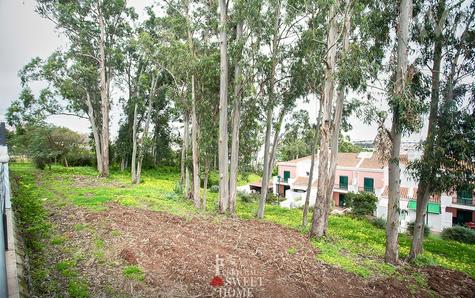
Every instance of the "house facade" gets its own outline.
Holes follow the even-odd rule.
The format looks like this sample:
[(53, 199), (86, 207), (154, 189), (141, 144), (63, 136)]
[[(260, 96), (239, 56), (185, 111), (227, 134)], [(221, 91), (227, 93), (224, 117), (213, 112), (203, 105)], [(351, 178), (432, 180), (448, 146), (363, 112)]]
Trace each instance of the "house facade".
[[(350, 192), (373, 192), (378, 198), (377, 208), (375, 212), (375, 216), (386, 219), (387, 215), (388, 197), (388, 165), (380, 162), (377, 154), (372, 152), (362, 152), (360, 153), (339, 153), (337, 157), (337, 163), (333, 193), (333, 199), (335, 207), (345, 207), (346, 203), (345, 195)], [(459, 191), (432, 196), (428, 205), (426, 224), (434, 231), (440, 232), (445, 228), (457, 224), (464, 224), (468, 222), (475, 222), (475, 197), (472, 191)], [(311, 164), (311, 156), (278, 163), (278, 176), (273, 178), (273, 193), (286, 199), (280, 203), (282, 207), (291, 208), (298, 208), (304, 206)], [(406, 168), (409, 162), (421, 155), (416, 152), (401, 155), (401, 194), (400, 205), (401, 211), (400, 218), (402, 231), (406, 230), (408, 223), (413, 222), (415, 218), (417, 184), (408, 173)], [(318, 156), (316, 156), (310, 198), (310, 207), (315, 204), (317, 191), (318, 163)]]
[[(377, 156), (371, 152), (363, 152), (361, 153), (339, 153), (337, 159), (337, 164), (335, 178), (335, 183), (333, 189), (333, 197), (335, 206), (344, 207), (346, 204), (346, 194), (350, 192), (366, 191), (375, 193), (379, 197), (384, 190), (387, 177), (387, 169), (379, 163)], [(303, 206), (305, 199), (311, 164), (311, 156), (307, 156), (299, 159), (278, 163), (278, 176), (273, 178), (274, 193), (287, 199), (281, 203), (282, 206), (291, 208)], [(315, 202), (317, 190), (318, 165), (316, 164), (314, 169), (310, 201), (310, 205), (313, 206)], [(315, 157), (316, 163), (318, 162), (318, 156)]]

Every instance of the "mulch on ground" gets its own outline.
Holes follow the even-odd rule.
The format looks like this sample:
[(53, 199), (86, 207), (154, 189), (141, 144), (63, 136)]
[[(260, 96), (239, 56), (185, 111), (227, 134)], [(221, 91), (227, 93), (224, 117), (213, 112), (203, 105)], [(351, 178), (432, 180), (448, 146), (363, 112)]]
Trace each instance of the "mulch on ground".
[[(81, 273), (88, 281), (93, 296), (109, 296), (113, 293), (137, 297), (204, 297), (229, 295), (233, 297), (246, 297), (250, 294), (254, 297), (354, 297), (381, 296), (392, 297), (431, 296), (426, 292), (412, 293), (405, 284), (394, 278), (367, 280), (316, 260), (317, 251), (301, 233), (269, 222), (251, 220), (247, 221), (201, 216), (179, 217), (165, 213), (126, 207), (110, 202), (106, 211), (96, 212), (70, 205), (59, 208), (50, 207), (51, 219), (59, 231), (68, 237), (68, 244), (84, 252), (87, 257), (78, 264)], [(435, 267), (422, 270), (428, 278), (428, 286), (436, 295), (447, 296), (472, 297), (475, 292), (475, 281), (461, 273)], [(128, 265), (135, 265), (143, 269), (145, 276), (143, 281), (130, 280), (122, 275), (122, 268)], [(100, 262), (94, 257), (95, 239), (103, 239), (105, 259)], [(76, 224), (86, 224), (90, 228), (78, 231)]]

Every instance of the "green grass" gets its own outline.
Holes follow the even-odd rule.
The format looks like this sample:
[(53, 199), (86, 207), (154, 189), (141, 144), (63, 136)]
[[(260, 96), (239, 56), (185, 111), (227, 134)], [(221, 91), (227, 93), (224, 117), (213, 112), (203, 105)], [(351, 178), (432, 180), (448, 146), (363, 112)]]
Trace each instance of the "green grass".
[[(191, 201), (179, 195), (172, 195), (180, 174), (168, 168), (160, 170), (145, 170), (142, 176), (143, 182), (138, 185), (130, 185), (130, 173), (113, 170), (108, 179), (96, 178), (97, 172), (90, 168), (66, 168), (53, 165), (52, 170), (38, 171), (28, 164), (11, 164), (12, 176), (23, 176), (21, 188), (34, 191), (32, 196), (56, 205), (74, 204), (96, 211), (104, 210), (109, 202), (114, 202), (127, 206), (165, 212), (185, 217), (196, 214), (204, 214), (217, 217), (217, 193), (207, 192), (207, 211), (195, 210)], [(385, 247), (385, 231), (376, 227), (366, 220), (343, 216), (330, 216), (328, 236), (320, 241), (312, 240), (312, 244), (321, 252), (315, 257), (321, 261), (337, 266), (363, 277), (394, 275), (397, 269), (383, 262)], [(446, 241), (434, 236), (430, 236), (424, 242), (424, 253), (414, 262), (416, 266), (436, 265), (461, 271), (475, 278), (475, 245), (464, 244), (453, 241)], [(308, 228), (301, 228), (302, 209), (283, 209), (276, 205), (267, 204), (265, 211), (265, 220), (296, 229), (303, 233), (308, 233)], [(255, 218), (257, 210), (257, 201), (244, 203), (238, 199), (237, 206), (237, 215), (243, 220)], [(401, 233), (399, 241), (401, 259), (408, 255), (410, 245), (410, 237)], [(95, 183), (78, 185), (73, 179), (77, 176), (83, 176)], [(35, 178), (41, 174), (40, 187), (35, 186)], [(254, 181), (260, 178), (256, 175), (251, 175), (247, 180)], [(288, 254), (294, 253), (293, 248), (289, 248)], [(241, 179), (239, 184), (246, 184), (245, 180)], [(83, 229), (79, 225), (78, 230)]]
[(139, 281), (143, 281), (145, 277), (145, 275), (143, 271), (140, 267), (133, 265), (129, 266), (127, 266), (123, 268), (123, 275), (127, 278)]

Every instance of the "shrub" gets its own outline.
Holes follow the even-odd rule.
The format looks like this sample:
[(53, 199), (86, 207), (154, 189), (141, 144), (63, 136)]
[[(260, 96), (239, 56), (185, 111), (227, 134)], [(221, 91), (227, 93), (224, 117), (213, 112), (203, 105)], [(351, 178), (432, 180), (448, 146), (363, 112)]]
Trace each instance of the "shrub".
[(178, 195), (182, 195), (183, 194), (183, 190), (182, 185), (178, 182), (177, 182), (174, 187), (173, 192)]
[(443, 230), (441, 235), (442, 239), (447, 240), (452, 240), (464, 243), (473, 244), (475, 244), (475, 231), (465, 227), (456, 225), (450, 228), (447, 228)]
[(214, 193), (218, 193), (219, 191), (219, 185), (212, 185), (210, 188), (210, 192)]
[[(414, 232), (415, 224), (415, 222), (409, 222), (407, 228), (407, 232), (412, 236)], [(424, 225), (424, 237), (425, 237), (429, 236), (430, 232), (430, 228), (426, 225)]]
[(241, 201), (245, 203), (249, 203), (253, 202), (257, 200), (257, 198), (256, 194), (249, 193), (245, 192), (238, 192), (238, 196), (241, 200)]
[(374, 226), (380, 229), (385, 229), (387, 223), (385, 219), (376, 217), (377, 218), (372, 219), (371, 222)]
[(376, 204), (379, 199), (372, 193), (364, 192), (362, 193), (348, 193), (346, 196), (346, 202), (348, 207), (351, 207), (351, 213), (358, 216), (372, 215), (376, 208)]
[(279, 202), (279, 197), (274, 194), (273, 192), (269, 192), (267, 195), (267, 200), (265, 200), (269, 203), (274, 204), (278, 204)]
[(164, 198), (168, 200), (175, 200), (179, 198), (177, 197), (179, 197), (177, 193), (173, 192), (167, 192), (164, 194)]
[(88, 151), (84, 150), (76, 150), (73, 152), (69, 152), (65, 157), (69, 166), (95, 166), (96, 162), (96, 160), (95, 155)]

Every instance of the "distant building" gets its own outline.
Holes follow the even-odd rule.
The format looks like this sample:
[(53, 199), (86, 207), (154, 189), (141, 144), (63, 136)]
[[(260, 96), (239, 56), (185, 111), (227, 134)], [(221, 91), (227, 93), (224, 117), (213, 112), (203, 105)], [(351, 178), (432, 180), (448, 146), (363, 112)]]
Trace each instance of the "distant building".
[[(346, 193), (351, 192), (373, 192), (378, 198), (377, 209), (375, 213), (377, 217), (386, 218), (388, 201), (388, 165), (380, 163), (377, 154), (372, 152), (363, 152), (359, 153), (339, 153), (337, 157), (337, 165), (333, 190), (333, 200), (336, 207), (346, 207)], [(464, 224), (468, 222), (475, 222), (475, 199), (473, 191), (461, 190), (432, 196), (428, 205), (428, 217), (425, 222), (432, 230), (440, 232), (445, 228), (457, 224)], [(298, 159), (278, 163), (278, 176), (273, 178), (273, 190), (275, 194), (287, 199), (281, 203), (281, 207), (292, 208), (302, 207), (305, 202), (311, 159), (311, 155)], [(420, 153), (416, 151), (411, 151), (401, 155), (401, 196), (400, 203), (401, 213), (400, 217), (401, 223), (401, 230), (405, 230), (408, 223), (415, 221), (417, 182), (412, 179), (406, 170), (408, 163), (416, 158), (420, 157)], [(315, 204), (317, 191), (318, 163), (317, 155), (313, 178), (310, 199), (311, 207)]]
[[(335, 179), (335, 183), (333, 187), (333, 198), (336, 206), (345, 207), (346, 203), (346, 194), (349, 192), (368, 191), (380, 196), (384, 190), (385, 185), (384, 183), (387, 179), (387, 168), (383, 167), (379, 162), (376, 155), (371, 152), (363, 152), (359, 153), (338, 153)], [(279, 175), (274, 178), (274, 193), (287, 199), (287, 200), (281, 203), (282, 206), (291, 208), (304, 206), (305, 200), (311, 161), (311, 156), (307, 156), (299, 159), (278, 163)], [(315, 203), (317, 191), (318, 163), (318, 156), (316, 156), (316, 165), (314, 169), (310, 201), (312, 207)]]

